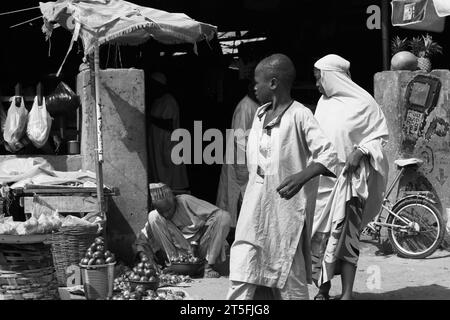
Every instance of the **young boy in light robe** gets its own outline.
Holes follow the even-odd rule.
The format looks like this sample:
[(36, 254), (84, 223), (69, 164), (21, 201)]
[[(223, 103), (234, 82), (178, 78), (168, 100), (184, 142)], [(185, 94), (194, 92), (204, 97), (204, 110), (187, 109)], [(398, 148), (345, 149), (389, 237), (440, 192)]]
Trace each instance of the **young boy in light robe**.
[(292, 99), (290, 91), (296, 75), (293, 63), (286, 55), (275, 54), (261, 61), (255, 69), (255, 94), (262, 106), (257, 110), (248, 140), (247, 155), (249, 170), (249, 179), (237, 224), (235, 240), (231, 248), (230, 263), (230, 276), (231, 284), (227, 299), (253, 299), (258, 286), (268, 287), (276, 299), (309, 299), (307, 283), (311, 283), (310, 237), (312, 225), (317, 185), (308, 181), (321, 174), (334, 176), (337, 155), (332, 145), (320, 128), (311, 111), (300, 103)]

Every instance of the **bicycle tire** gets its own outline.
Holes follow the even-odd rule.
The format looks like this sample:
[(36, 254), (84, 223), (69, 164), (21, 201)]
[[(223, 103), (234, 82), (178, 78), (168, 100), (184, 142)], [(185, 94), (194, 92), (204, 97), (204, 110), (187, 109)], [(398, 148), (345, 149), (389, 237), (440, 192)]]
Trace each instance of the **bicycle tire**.
[[(418, 197), (416, 198), (409, 198), (401, 200), (391, 210), (401, 217), (403, 211), (407, 208), (416, 206), (420, 206), (427, 209), (429, 213), (433, 216), (437, 223), (438, 230), (436, 234), (433, 238), (434, 240), (432, 244), (422, 252), (416, 253), (412, 252), (408, 249), (406, 249), (401, 245), (393, 228), (388, 228), (388, 234), (389, 240), (394, 250), (399, 257), (414, 259), (422, 259), (428, 257), (436, 251), (443, 241), (445, 234), (444, 222), (439, 209), (429, 199)], [(394, 224), (394, 219), (398, 219), (390, 213), (386, 221), (389, 224)]]

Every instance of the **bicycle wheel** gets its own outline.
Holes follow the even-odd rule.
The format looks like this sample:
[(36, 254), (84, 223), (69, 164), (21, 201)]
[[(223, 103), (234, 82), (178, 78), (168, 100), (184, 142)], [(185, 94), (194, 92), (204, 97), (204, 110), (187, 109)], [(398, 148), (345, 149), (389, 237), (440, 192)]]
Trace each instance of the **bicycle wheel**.
[(427, 257), (436, 251), (443, 239), (445, 234), (444, 223), (439, 210), (431, 201), (423, 198), (408, 198), (400, 201), (392, 209), (398, 216), (403, 218), (412, 222), (410, 226), (398, 218), (391, 214), (387, 217), (387, 223), (397, 225), (402, 227), (390, 227), (388, 233), (389, 239), (394, 249), (400, 257), (408, 258), (421, 259)]

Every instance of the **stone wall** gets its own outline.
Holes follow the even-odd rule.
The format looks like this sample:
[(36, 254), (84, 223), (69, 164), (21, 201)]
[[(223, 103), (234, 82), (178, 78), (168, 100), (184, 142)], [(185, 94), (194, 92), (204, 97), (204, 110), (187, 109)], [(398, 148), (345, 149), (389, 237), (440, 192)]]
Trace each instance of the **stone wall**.
[[(416, 174), (410, 170), (400, 182), (399, 194), (408, 190), (427, 190), (433, 192), (439, 200), (444, 219), (446, 220), (447, 212), (450, 208), (450, 99), (450, 70), (433, 70), (430, 74), (425, 74), (420, 72), (402, 71), (386, 71), (375, 74), (374, 81), (374, 92), (375, 98), (382, 108), (387, 119), (390, 134), (390, 138), (387, 148), (390, 166), (389, 183), (393, 180), (397, 172), (393, 160), (400, 158), (414, 157), (422, 159), (424, 163)], [(405, 96), (408, 84), (413, 78), (420, 74), (440, 78), (441, 86), (440, 93), (435, 108), (425, 117), (422, 127), (414, 138), (408, 131), (410, 123), (406, 121), (407, 110)], [(394, 196), (399, 195), (394, 191)]]
[[(107, 241), (112, 251), (127, 262), (131, 262), (134, 256), (132, 249), (137, 234), (144, 224), (146, 220), (148, 209), (147, 158), (146, 145), (144, 71), (135, 69), (107, 69), (100, 72), (100, 94), (102, 107), (103, 125), (104, 161), (103, 168), (104, 183), (119, 188), (121, 196), (113, 197), (109, 200), (107, 216)], [(86, 70), (79, 74), (77, 80), (77, 92), (81, 99), (83, 112), (82, 117), (81, 154), (83, 154), (83, 169), (95, 170), (95, 155), (94, 144), (96, 140), (96, 120), (94, 116), (95, 106), (95, 96), (92, 89), (90, 71)]]

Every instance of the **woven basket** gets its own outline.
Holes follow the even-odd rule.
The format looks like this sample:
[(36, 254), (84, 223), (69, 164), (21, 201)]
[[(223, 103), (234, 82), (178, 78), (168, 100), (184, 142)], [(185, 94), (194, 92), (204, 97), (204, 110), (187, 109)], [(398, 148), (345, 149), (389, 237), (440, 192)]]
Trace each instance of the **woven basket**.
[(63, 227), (57, 232), (52, 234), (49, 241), (51, 244), (51, 249), (53, 257), (53, 261), (56, 271), (56, 275), (59, 286), (67, 286), (66, 268), (72, 265), (79, 265), (80, 261), (85, 255), (86, 251), (96, 238), (98, 228), (96, 224), (95, 226), (89, 226)]
[(25, 271), (21, 272), (5, 271), (0, 271), (0, 300), (53, 300), (58, 299), (57, 283), (53, 267), (45, 268)]
[(50, 246), (42, 243), (34, 244), (0, 244), (0, 300), (41, 300), (58, 299), (57, 283), (50, 250)]
[(50, 246), (43, 243), (36, 243), (34, 244), (0, 244), (0, 271), (18, 271), (32, 270), (50, 267), (53, 267), (52, 254), (51, 256)]

